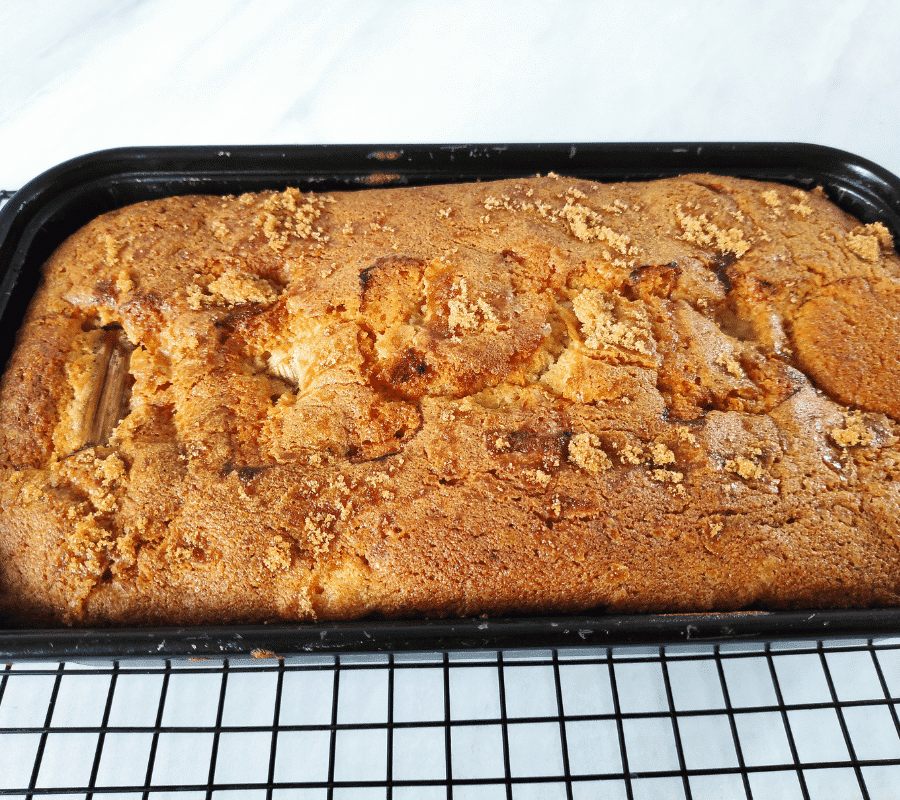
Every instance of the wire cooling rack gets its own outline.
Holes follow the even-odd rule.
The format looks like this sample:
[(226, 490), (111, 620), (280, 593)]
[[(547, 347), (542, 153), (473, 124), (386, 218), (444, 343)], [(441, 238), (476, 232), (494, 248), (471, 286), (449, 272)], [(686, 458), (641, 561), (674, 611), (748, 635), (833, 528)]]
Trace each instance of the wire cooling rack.
[(883, 641), (677, 646), (645, 651), (601, 648), (580, 651), (396, 654), (370, 656), (308, 656), (261, 662), (164, 662), (152, 665), (9, 664), (0, 674), (0, 795), (26, 798), (46, 796), (124, 798), (457, 798), (652, 798), (896, 798), (900, 792), (900, 639)]

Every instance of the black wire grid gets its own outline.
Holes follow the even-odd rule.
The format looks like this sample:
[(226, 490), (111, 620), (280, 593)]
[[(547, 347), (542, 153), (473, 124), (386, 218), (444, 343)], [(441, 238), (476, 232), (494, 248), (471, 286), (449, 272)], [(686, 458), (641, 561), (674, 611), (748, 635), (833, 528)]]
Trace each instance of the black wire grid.
[(668, 647), (646, 652), (602, 648), (569, 651), (310, 656), (260, 662), (162, 662), (157, 666), (10, 664), (0, 674), (0, 796), (320, 798), (691, 798), (895, 798), (900, 796), (900, 641)]

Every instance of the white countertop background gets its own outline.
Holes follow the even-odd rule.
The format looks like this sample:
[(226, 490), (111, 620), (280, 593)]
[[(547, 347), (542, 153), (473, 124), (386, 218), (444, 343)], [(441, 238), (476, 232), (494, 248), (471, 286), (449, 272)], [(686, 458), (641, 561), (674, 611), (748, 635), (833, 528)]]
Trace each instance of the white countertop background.
[(634, 141), (804, 141), (847, 149), (900, 174), (900, 5), (894, 0), (820, 0), (801, 2), (746, 0), (595, 2), (420, 2), (372, 0), (334, 2), (171, 0), (111, 1), (7, 0), (0, 4), (0, 188), (14, 188), (66, 158), (109, 147), (170, 144), (419, 143)]
[[(207, 144), (697, 141), (798, 141), (842, 147), (900, 174), (900, 3), (890, 0), (619, 2), (342, 2), (135, 0), (131, 2), (3, 0), (0, 9), (0, 189), (15, 189), (64, 159), (117, 146)], [(793, 758), (771, 727), (790, 717), (803, 759), (837, 764), (828, 769), (761, 771), (749, 780), (753, 797), (900, 797), (900, 735), (892, 699), (900, 698), (900, 639), (876, 659), (858, 642), (844, 655), (821, 651), (733, 659), (724, 671), (731, 705), (765, 710), (738, 716), (746, 764), (783, 764)], [(96, 786), (142, 786), (161, 677), (156, 673), (118, 676), (115, 703), (108, 674), (77, 677), (79, 665), (66, 665), (63, 679), (19, 665), (10, 670), (0, 693), (0, 789), (87, 787), (92, 761)], [(211, 710), (221, 696), (222, 725), (260, 725), (275, 674), (244, 666), (224, 695), (221, 673), (171, 677), (178, 706), (168, 705), (153, 786), (207, 781)], [(652, 715), (624, 721), (632, 767), (677, 768), (668, 711), (723, 707), (722, 680), (710, 678), (713, 660), (707, 648), (679, 665), (667, 699), (658, 661), (623, 661), (618, 689), (622, 711)], [(722, 739), (726, 716), (682, 717), (678, 735), (688, 766), (709, 763), (712, 774), (691, 779), (533, 784), (478, 783), (453, 787), (453, 797), (745, 797), (747, 785), (714, 768), (737, 762)], [(338, 705), (339, 741), (335, 776), (384, 775), (384, 729), (364, 727), (384, 720), (388, 669), (383, 661), (340, 678), (358, 705)], [(511, 668), (503, 714), (538, 718), (512, 751), (512, 770), (560, 769), (543, 736), (559, 729), (539, 719), (558, 713), (548, 695), (547, 653), (537, 669)], [(496, 720), (496, 653), (481, 668), (450, 670), (450, 718)], [(393, 718), (443, 720), (443, 688), (433, 669), (392, 672)], [(249, 732), (223, 734), (216, 783), (259, 783), (271, 736)], [(444, 727), (394, 732), (394, 772), (442, 778)], [(603, 724), (567, 723), (572, 770), (622, 769), (604, 760), (617, 741), (608, 719)], [(298, 720), (331, 714), (333, 668), (291, 674), (305, 702), (292, 711)], [(570, 713), (611, 713), (606, 689), (572, 666), (559, 685)], [(275, 791), (274, 797), (448, 797), (446, 788), (409, 786)], [(308, 731), (293, 731), (297, 757), (276, 762), (276, 775), (317, 775), (328, 744)], [(475, 735), (481, 727), (452, 728), (454, 775), (481, 774), (487, 745)], [(108, 724), (128, 729), (107, 735), (102, 756), (95, 760), (98, 733), (52, 733), (58, 726), (99, 726), (97, 698), (110, 699)], [(873, 762), (859, 772), (847, 767), (847, 739), (850, 735), (855, 756)], [(267, 797), (264, 788), (214, 793), (218, 797)], [(851, 702), (825, 719), (814, 704)], [(205, 797), (208, 793), (151, 792), (149, 797)], [(48, 700), (55, 680), (62, 697), (48, 717)], [(786, 694), (773, 701), (772, 669)], [(38, 747), (43, 758), (39, 773), (31, 770)], [(773, 703), (792, 706), (784, 715), (772, 710)], [(142, 791), (96, 797), (143, 797)]]

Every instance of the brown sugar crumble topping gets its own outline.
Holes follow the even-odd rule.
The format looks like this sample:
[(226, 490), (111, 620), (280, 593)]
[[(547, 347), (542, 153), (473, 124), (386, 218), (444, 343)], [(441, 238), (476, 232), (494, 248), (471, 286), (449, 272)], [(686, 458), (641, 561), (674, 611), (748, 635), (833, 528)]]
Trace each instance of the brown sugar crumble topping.
[(891, 233), (881, 221), (862, 224), (829, 203), (823, 192), (708, 175), (608, 185), (549, 174), (545, 177), (451, 186), (394, 187), (395, 175), (370, 175), (367, 189), (319, 195), (294, 188), (235, 197), (176, 197), (129, 206), (97, 218), (63, 244), (50, 259), (3, 380), (0, 411), (0, 611), (20, 624), (151, 625), (583, 611), (656, 612), (900, 605), (900, 360), (900, 268)]

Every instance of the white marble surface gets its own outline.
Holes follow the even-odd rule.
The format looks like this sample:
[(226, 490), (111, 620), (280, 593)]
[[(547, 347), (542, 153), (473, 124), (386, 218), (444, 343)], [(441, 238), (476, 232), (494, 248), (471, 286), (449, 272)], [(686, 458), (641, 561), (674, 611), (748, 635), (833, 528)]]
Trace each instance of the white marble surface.
[(3, 0), (0, 11), (0, 188), (13, 188), (64, 159), (106, 147), (156, 144), (369, 143), (542, 141), (760, 140), (807, 141), (848, 149), (900, 174), (900, 4), (893, 0), (823, 0), (792, 2), (770, 0), (589, 2), (466, 2), (293, 2), (289, 0), (153, 0), (111, 1)]

